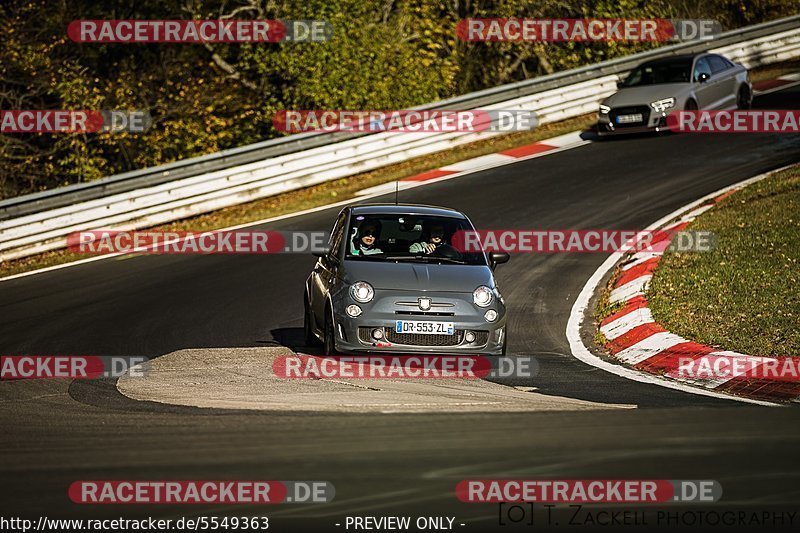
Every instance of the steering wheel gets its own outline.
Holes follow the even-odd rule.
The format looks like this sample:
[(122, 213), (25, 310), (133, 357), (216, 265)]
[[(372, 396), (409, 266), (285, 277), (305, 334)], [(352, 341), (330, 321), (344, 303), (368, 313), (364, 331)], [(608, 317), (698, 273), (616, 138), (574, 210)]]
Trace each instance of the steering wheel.
[(430, 255), (436, 257), (440, 257), (454, 259), (461, 259), (462, 255), (457, 249), (452, 246), (448, 244), (442, 244), (435, 249)]

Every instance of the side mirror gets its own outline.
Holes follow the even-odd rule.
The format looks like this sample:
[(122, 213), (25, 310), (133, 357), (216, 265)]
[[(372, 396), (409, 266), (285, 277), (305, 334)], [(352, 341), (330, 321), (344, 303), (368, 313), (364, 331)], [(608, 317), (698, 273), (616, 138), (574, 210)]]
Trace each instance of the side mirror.
[(321, 258), (325, 257), (329, 255), (331, 251), (330, 245), (326, 245), (323, 249), (314, 251), (312, 251), (312, 255), (316, 257)]
[(709, 80), (710, 76), (708, 73), (703, 72), (698, 74), (697, 81), (701, 83), (705, 83)]
[(489, 252), (489, 258), (493, 269), (499, 264), (507, 263), (510, 259), (510, 255), (506, 252)]
[(616, 82), (616, 86), (618, 89), (623, 87), (624, 82), (623, 80), (619, 80)]

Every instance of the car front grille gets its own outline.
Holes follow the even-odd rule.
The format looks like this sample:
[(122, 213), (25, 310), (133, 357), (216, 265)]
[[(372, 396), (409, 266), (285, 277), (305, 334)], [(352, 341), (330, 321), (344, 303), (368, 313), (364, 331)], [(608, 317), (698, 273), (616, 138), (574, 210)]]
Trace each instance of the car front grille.
[[(613, 108), (609, 113), (609, 117), (611, 124), (613, 124), (615, 128), (640, 127), (649, 123), (650, 110), (649, 106), (628, 106), (626, 107)], [(621, 123), (617, 123), (617, 117), (621, 115), (630, 115), (633, 114), (642, 114), (642, 121), (637, 122)]]
[[(457, 329), (453, 335), (438, 335), (407, 333), (398, 333), (392, 328), (384, 328), (384, 339), (393, 344), (412, 346), (456, 346), (461, 344), (464, 338), (465, 330), (461, 329)], [(362, 326), (358, 328), (359, 337), (362, 342), (369, 343), (377, 342), (370, 336), (374, 328)], [(488, 341), (489, 331), (474, 331), (476, 339), (472, 346), (480, 346), (485, 345)]]
[(464, 330), (455, 330), (454, 335), (403, 333), (397, 333), (394, 329), (386, 328), (386, 340), (394, 344), (399, 344), (417, 346), (453, 346), (458, 345), (462, 342), (464, 334)]

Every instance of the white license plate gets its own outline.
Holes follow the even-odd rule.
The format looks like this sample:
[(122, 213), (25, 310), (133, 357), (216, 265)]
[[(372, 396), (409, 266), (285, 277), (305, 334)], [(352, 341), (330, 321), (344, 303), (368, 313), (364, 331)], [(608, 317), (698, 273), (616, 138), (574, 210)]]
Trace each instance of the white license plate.
[(454, 323), (452, 322), (415, 321), (404, 321), (398, 320), (396, 323), (396, 333), (403, 333), (451, 335), (454, 335)]
[(618, 124), (631, 123), (642, 122), (643, 118), (643, 114), (630, 114), (626, 115), (619, 115), (616, 120)]

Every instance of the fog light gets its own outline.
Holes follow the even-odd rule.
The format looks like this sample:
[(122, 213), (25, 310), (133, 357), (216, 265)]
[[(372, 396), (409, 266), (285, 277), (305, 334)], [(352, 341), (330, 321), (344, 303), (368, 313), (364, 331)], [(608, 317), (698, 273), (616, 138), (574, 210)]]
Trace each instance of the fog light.
[(485, 319), (489, 322), (494, 322), (497, 318), (498, 315), (496, 310), (489, 310), (484, 314)]
[(362, 309), (357, 305), (350, 305), (346, 307), (346, 312), (349, 316), (354, 318), (358, 316), (362, 313)]
[(373, 329), (372, 334), (373, 339), (378, 340), (382, 339), (384, 335), (383, 329), (381, 328), (377, 328)]
[(471, 331), (467, 331), (465, 334), (465, 338), (468, 343), (472, 343), (475, 341), (476, 337), (475, 333)]

